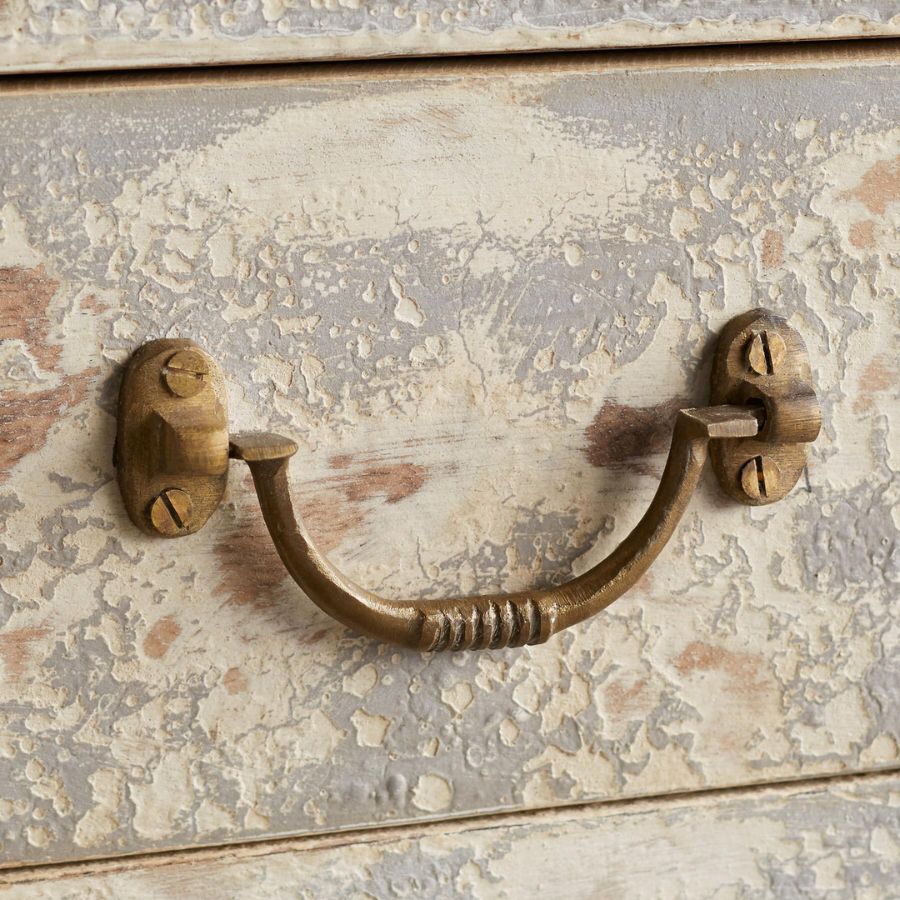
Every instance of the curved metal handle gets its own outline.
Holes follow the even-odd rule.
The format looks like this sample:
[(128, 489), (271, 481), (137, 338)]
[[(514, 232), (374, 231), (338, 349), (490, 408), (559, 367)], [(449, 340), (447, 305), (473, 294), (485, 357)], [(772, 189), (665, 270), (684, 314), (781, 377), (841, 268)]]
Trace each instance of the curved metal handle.
[(541, 643), (560, 630), (577, 624), (608, 606), (638, 581), (667, 543), (686, 508), (704, 467), (709, 440), (754, 437), (760, 429), (759, 412), (750, 406), (725, 406), (680, 410), (675, 423), (671, 447), (660, 485), (645, 515), (626, 538), (609, 556), (585, 573), (560, 586), (546, 589), (505, 594), (458, 597), (446, 600), (387, 600), (358, 586), (337, 570), (315, 547), (293, 509), (287, 477), (289, 458), (299, 449), (292, 440), (270, 433), (250, 433), (231, 437), (231, 457), (244, 460), (250, 468), (266, 524), (281, 559), (297, 584), (322, 610), (345, 625), (377, 639), (425, 651), (497, 648)]
[(267, 526), (282, 560), (299, 587), (324, 611), (346, 625), (381, 640), (427, 651), (493, 648), (539, 643), (605, 608), (641, 578), (671, 536), (695, 489), (712, 441), (714, 470), (724, 490), (737, 500), (754, 505), (773, 503), (785, 497), (799, 478), (806, 463), (806, 445), (819, 434), (820, 416), (804, 342), (784, 319), (761, 309), (734, 318), (723, 330), (712, 370), (712, 399), (721, 405), (679, 411), (675, 424), (670, 452), (659, 487), (645, 515), (615, 551), (587, 572), (558, 587), (500, 595), (459, 597), (447, 600), (387, 600), (361, 588), (337, 571), (315, 548), (293, 510), (287, 478), (288, 462), (298, 447), (292, 440), (268, 433), (228, 436), (225, 383), (215, 362), (190, 341), (166, 339), (147, 343), (133, 355), (120, 390), (116, 461), (120, 488), (131, 520), (146, 533), (178, 538), (198, 531), (215, 511), (225, 490), (229, 457), (242, 459), (249, 465)]

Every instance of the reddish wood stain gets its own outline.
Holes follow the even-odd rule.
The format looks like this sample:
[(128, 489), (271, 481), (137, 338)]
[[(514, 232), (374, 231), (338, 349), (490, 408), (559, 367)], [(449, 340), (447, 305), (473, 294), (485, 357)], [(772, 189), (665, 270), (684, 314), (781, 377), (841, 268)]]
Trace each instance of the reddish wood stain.
[(50, 629), (44, 625), (36, 627), (28, 627), (6, 632), (0, 634), (0, 659), (2, 659), (5, 672), (9, 678), (19, 678), (25, 673), (33, 650), (32, 643), (50, 634)]
[(613, 714), (620, 715), (633, 709), (638, 710), (641, 706), (641, 696), (647, 683), (644, 678), (627, 687), (621, 682), (614, 682), (605, 689), (606, 707)]
[(690, 676), (697, 672), (722, 672), (728, 676), (730, 683), (727, 689), (731, 692), (742, 696), (746, 699), (752, 699), (766, 688), (766, 683), (763, 660), (757, 655), (733, 651), (701, 641), (694, 641), (687, 645), (674, 661), (675, 668), (682, 676)]
[(334, 629), (328, 628), (323, 628), (311, 633), (311, 634), (299, 638), (299, 643), (303, 645), (313, 645), (318, 643), (329, 634), (333, 633)]
[(859, 395), (854, 403), (854, 411), (859, 413), (873, 409), (877, 403), (877, 394), (897, 388), (900, 384), (900, 376), (891, 358), (886, 354), (881, 354), (872, 359), (864, 371), (860, 383)]
[(850, 243), (854, 246), (860, 249), (866, 249), (874, 246), (874, 221), (870, 220), (866, 220), (853, 223), (850, 228), (848, 235)]
[(858, 200), (863, 203), (871, 213), (884, 216), (888, 203), (900, 201), (900, 155), (890, 160), (882, 160), (872, 166), (863, 176), (858, 186), (850, 191), (846, 192), (845, 196)]
[(228, 693), (232, 695), (245, 692), (248, 686), (248, 681), (238, 667), (231, 667), (225, 673), (223, 677), (223, 683)]
[(41, 449), (45, 444), (52, 428), (69, 409), (78, 405), (84, 400), (91, 379), (100, 371), (93, 368), (78, 375), (64, 378), (58, 387), (41, 391), (23, 392), (12, 390), (0, 391), (0, 484), (10, 476), (12, 468), (26, 456)]
[(784, 247), (783, 238), (780, 232), (774, 229), (770, 229), (765, 232), (762, 240), (761, 255), (761, 260), (764, 267), (768, 269), (778, 268), (784, 262)]
[(81, 309), (97, 313), (101, 313), (106, 312), (109, 308), (109, 306), (101, 301), (99, 299), (96, 295), (92, 294), (82, 300), (80, 304)]
[(396, 503), (410, 496), (421, 488), (426, 481), (427, 471), (424, 467), (410, 463), (403, 463), (391, 465), (375, 466), (367, 468), (359, 475), (342, 483), (342, 490), (350, 501), (361, 502), (383, 493), (388, 503)]
[(144, 639), (143, 646), (145, 654), (154, 659), (159, 659), (163, 657), (177, 637), (181, 634), (181, 628), (177, 623), (172, 615), (168, 615), (157, 621), (152, 627)]
[(349, 454), (338, 454), (329, 459), (331, 468), (341, 470), (350, 469), (355, 465), (364, 465), (360, 473), (341, 476), (338, 485), (349, 501), (362, 502), (378, 494), (384, 494), (388, 503), (395, 503), (410, 496), (421, 488), (427, 479), (427, 469), (423, 466), (412, 463), (380, 464), (365, 465), (365, 457), (361, 459)]
[(330, 490), (310, 500), (305, 501), (300, 510), (304, 522), (315, 545), (321, 552), (326, 553), (338, 546), (350, 532), (361, 529), (365, 522), (365, 516), (361, 509), (349, 506), (343, 496), (337, 496)]
[(43, 368), (49, 371), (56, 369), (62, 349), (49, 341), (50, 323), (48, 312), (50, 302), (60, 283), (49, 277), (41, 265), (35, 268), (9, 267), (0, 268), (0, 341), (11, 339), (21, 340)]
[(265, 525), (259, 508), (249, 504), (243, 509), (240, 530), (222, 535), (216, 543), (215, 551), (222, 577), (215, 589), (217, 594), (225, 594), (232, 603), (250, 605), (259, 610), (266, 609), (275, 604), (277, 589), (288, 576)]
[[(61, 375), (55, 387), (38, 390), (7, 388), (0, 392), (0, 483), (8, 478), (13, 467), (26, 456), (41, 449), (45, 444), (51, 429), (68, 409), (80, 403), (85, 397), (89, 381), (99, 370), (95, 368), (72, 376)], [(57, 372), (62, 348), (50, 341), (50, 321), (47, 310), (60, 283), (47, 275), (42, 266), (34, 268), (10, 267), (0, 268), (0, 340), (18, 340), (24, 343), (28, 351), (46, 372)]]

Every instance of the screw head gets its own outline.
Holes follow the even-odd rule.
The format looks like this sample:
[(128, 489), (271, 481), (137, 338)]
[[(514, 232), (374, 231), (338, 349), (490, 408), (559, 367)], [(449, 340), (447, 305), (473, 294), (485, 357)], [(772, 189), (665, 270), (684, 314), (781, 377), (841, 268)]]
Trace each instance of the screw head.
[(761, 331), (753, 336), (748, 343), (746, 350), (747, 365), (752, 372), (758, 375), (774, 375), (785, 358), (786, 348), (784, 340), (776, 331)]
[(776, 462), (767, 456), (756, 456), (743, 465), (740, 475), (741, 486), (744, 492), (750, 499), (764, 502), (777, 494), (780, 478), (780, 470)]
[(182, 350), (174, 354), (166, 363), (163, 369), (163, 379), (168, 389), (178, 397), (187, 398), (194, 396), (201, 390), (207, 381), (209, 373), (209, 364), (204, 355), (194, 350)]
[(167, 537), (175, 537), (184, 533), (190, 525), (193, 517), (193, 504), (189, 495), (184, 491), (177, 489), (166, 489), (156, 497), (151, 506), (150, 513), (151, 523), (158, 533)]

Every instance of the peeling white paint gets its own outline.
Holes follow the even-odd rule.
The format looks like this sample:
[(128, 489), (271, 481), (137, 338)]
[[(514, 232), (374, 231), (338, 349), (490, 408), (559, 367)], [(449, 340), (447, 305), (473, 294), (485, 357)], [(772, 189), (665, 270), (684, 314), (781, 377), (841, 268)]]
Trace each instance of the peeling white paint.
[(41, 71), (227, 63), (510, 52), (892, 36), (900, 31), (899, 18), (889, 0), (826, 1), (812, 5), (794, 0), (757, 0), (752, 5), (731, 0), (611, 2), (574, 9), (569, 4), (555, 0), (535, 9), (522, 2), (498, 4), (476, 0), (463, 7), (449, 5), (443, 0), (395, 0), (389, 3), (351, 0), (298, 4), (277, 0), (224, 9), (210, 0), (203, 0), (185, 8), (176, 3), (124, 2), (83, 4), (81, 9), (62, 5), (66, 0), (52, 0), (38, 6), (18, 0), (7, 4), (0, 16), (0, 39), (7, 71)]
[[(897, 524), (897, 215), (889, 166), (900, 150), (892, 113), (897, 71), (857, 51), (827, 96), (806, 89), (835, 71), (774, 60), (759, 68), (617, 72), (585, 58), (523, 71), (489, 67), (475, 77), (421, 74), (382, 82), (323, 73), (274, 85), (162, 84), (104, 94), (0, 91), (5, 121), (0, 151), (19, 162), (2, 185), (5, 294), (22, 314), (4, 322), (2, 391), (27, 411), (12, 422), (29, 451), (0, 468), (2, 780), (3, 851), (16, 861), (38, 861), (517, 808), (693, 790), (896, 764), (898, 749), (892, 680), (894, 563), (884, 539)], [(660, 404), (705, 402), (705, 369), (717, 330), (729, 317), (761, 303), (787, 315), (808, 341), (826, 417), (805, 484), (776, 508), (750, 511), (724, 503), (713, 481), (704, 481), (669, 549), (636, 589), (596, 619), (543, 646), (473, 657), (406, 654), (350, 635), (311, 605), (287, 578), (264, 531), (245, 471), (234, 465), (226, 501), (205, 530), (182, 543), (143, 538), (125, 519), (110, 462), (117, 369), (140, 341), (165, 334), (198, 338), (224, 364), (233, 427), (281, 430), (302, 444), (291, 470), (295, 503), (329, 557), (355, 580), (388, 596), (515, 590), (572, 576), (600, 559), (641, 514), (657, 486), (666, 436), (624, 426), (635, 419), (657, 425)], [(663, 121), (649, 113), (662, 90), (684, 99)], [(129, 165), (106, 153), (110, 120)], [(784, 112), (774, 120), (752, 112), (775, 96)], [(578, 245), (584, 256), (573, 267), (563, 247)]]

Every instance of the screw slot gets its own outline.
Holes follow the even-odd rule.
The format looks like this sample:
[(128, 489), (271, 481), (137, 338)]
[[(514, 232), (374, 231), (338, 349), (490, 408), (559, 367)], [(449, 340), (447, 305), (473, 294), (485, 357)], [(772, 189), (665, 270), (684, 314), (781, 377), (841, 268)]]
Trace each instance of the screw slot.
[(150, 513), (150, 519), (156, 531), (164, 536), (173, 537), (178, 535), (190, 526), (193, 519), (193, 504), (189, 495), (184, 491), (177, 489), (168, 489), (161, 492), (152, 503)]
[(204, 387), (209, 373), (209, 364), (203, 355), (193, 350), (183, 350), (176, 353), (168, 360), (163, 369), (163, 377), (166, 385), (170, 392), (181, 398), (188, 398), (194, 396)]
[(766, 503), (770, 498), (777, 497), (780, 478), (780, 471), (775, 461), (766, 456), (758, 455), (744, 464), (741, 470), (740, 477), (742, 489), (748, 498)]
[(747, 346), (746, 355), (748, 367), (755, 374), (765, 376), (771, 376), (775, 374), (783, 361), (786, 352), (786, 348), (783, 338), (776, 332), (763, 331), (754, 335), (750, 340)]

